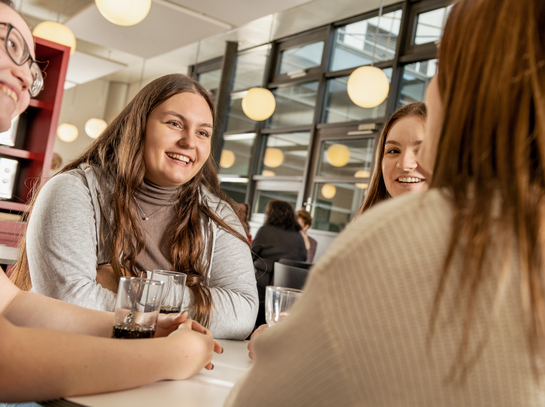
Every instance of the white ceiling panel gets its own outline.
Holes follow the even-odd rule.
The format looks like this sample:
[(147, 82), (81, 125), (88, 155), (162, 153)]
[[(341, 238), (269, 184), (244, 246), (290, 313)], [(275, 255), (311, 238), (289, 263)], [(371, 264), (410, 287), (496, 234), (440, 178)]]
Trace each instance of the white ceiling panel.
[(257, 19), (273, 13), (277, 13), (309, 2), (310, 0), (231, 0), (227, 1), (209, 0), (168, 0), (172, 3), (178, 4), (203, 13), (218, 19), (240, 26)]
[(126, 67), (126, 65), (117, 63), (112, 61), (76, 51), (70, 56), (66, 79), (66, 81), (72, 82), (76, 84), (81, 84), (109, 75)]
[(160, 5), (153, 2), (149, 15), (140, 23), (133, 26), (125, 27), (118, 26), (107, 21), (100, 13), (94, 4), (73, 17), (65, 23), (73, 32), (76, 37), (93, 43), (139, 56), (143, 58), (150, 58), (198, 41), (205, 37), (223, 32), (224, 29), (218, 26)]

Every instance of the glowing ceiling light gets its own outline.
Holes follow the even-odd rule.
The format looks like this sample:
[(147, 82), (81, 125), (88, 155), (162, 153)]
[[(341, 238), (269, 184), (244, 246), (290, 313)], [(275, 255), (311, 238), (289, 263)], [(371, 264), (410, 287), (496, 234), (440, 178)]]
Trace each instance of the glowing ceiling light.
[(219, 164), (221, 168), (229, 168), (233, 166), (236, 160), (235, 154), (230, 150), (224, 149), (221, 154), (220, 162)]
[(36, 26), (33, 31), (34, 36), (48, 40), (57, 43), (70, 47), (70, 55), (72, 55), (76, 48), (76, 39), (74, 35), (70, 29), (66, 26), (60, 23), (51, 21), (44, 21)]
[(334, 185), (330, 184), (324, 184), (321, 189), (321, 193), (325, 199), (332, 199), (336, 194), (336, 188)]
[(242, 100), (242, 108), (247, 117), (256, 121), (262, 121), (268, 119), (274, 113), (276, 106), (275, 97), (270, 90), (262, 88), (250, 88)]
[(78, 136), (78, 130), (76, 126), (72, 124), (67, 123), (63, 123), (57, 127), (57, 135), (62, 141), (67, 142), (73, 142)]
[(364, 66), (356, 69), (350, 76), (347, 83), (347, 91), (350, 98), (356, 105), (365, 108), (372, 108), (378, 106), (385, 100), (388, 95), (389, 89), (389, 82), (387, 76), (381, 69), (371, 66)]
[(281, 149), (270, 147), (266, 149), (264, 159), (264, 163), (267, 167), (274, 168), (279, 167), (284, 161), (284, 155)]
[(151, 7), (151, 0), (95, 0), (96, 5), (100, 13), (109, 21), (114, 24), (122, 26), (131, 26), (139, 23), (145, 19), (149, 12)]
[(327, 149), (326, 154), (327, 159), (332, 166), (339, 167), (343, 167), (349, 162), (350, 158), (350, 152), (349, 148), (344, 145), (340, 144), (333, 144)]
[(91, 118), (86, 122), (85, 127), (85, 131), (88, 136), (94, 139), (98, 138), (102, 132), (106, 129), (107, 125), (107, 124), (104, 120), (97, 118)]

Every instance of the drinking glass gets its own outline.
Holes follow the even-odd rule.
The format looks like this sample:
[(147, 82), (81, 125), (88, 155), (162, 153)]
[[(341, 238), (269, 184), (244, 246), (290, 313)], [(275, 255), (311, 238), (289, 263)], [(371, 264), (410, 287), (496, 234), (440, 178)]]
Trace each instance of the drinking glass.
[(121, 277), (120, 279), (115, 310), (115, 317), (112, 337), (129, 339), (150, 338), (154, 336), (162, 297), (164, 282), (148, 279), (133, 277)]
[(163, 281), (164, 283), (163, 295), (161, 301), (160, 313), (170, 314), (171, 313), (181, 313), (185, 287), (187, 276), (186, 274), (173, 271), (163, 270), (154, 270), (150, 273), (148, 273), (149, 277), (153, 280)]
[(302, 294), (302, 290), (281, 287), (273, 286), (266, 286), (265, 307), (265, 314), (267, 323), (270, 328), (272, 326), (289, 315), (289, 310), (294, 303), (299, 299)]

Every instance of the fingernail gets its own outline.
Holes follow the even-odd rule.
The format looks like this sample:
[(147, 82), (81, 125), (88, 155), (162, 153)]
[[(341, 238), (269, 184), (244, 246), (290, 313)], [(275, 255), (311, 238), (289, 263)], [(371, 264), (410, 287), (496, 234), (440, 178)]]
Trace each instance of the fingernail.
[(205, 328), (204, 330), (204, 334), (206, 335), (207, 334), (207, 330)]
[(215, 369), (214, 368), (214, 365), (212, 363), (210, 371), (211, 370)]
[(221, 349), (221, 354), (225, 353), (224, 352), (224, 348)]

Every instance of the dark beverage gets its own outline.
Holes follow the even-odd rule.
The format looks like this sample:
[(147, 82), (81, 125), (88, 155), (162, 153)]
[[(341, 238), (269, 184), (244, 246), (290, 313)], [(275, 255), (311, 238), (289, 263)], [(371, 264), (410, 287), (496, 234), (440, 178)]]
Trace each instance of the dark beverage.
[(134, 339), (153, 338), (155, 332), (155, 328), (137, 325), (118, 324), (113, 327), (112, 338), (130, 339)]
[(160, 313), (165, 314), (178, 313), (180, 312), (179, 308), (170, 306), (161, 306), (160, 309)]

